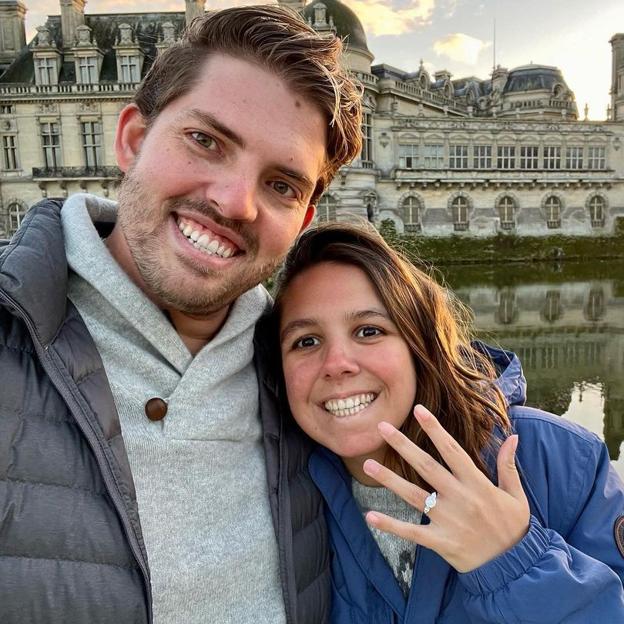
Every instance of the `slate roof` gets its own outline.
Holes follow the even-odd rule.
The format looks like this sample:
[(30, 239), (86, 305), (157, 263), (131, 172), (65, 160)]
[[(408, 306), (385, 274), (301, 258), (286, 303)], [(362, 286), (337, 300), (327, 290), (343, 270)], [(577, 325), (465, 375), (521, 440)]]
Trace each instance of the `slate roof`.
[[(126, 23), (132, 27), (135, 41), (139, 44), (145, 56), (142, 72), (143, 76), (151, 65), (156, 55), (155, 45), (162, 36), (162, 23), (173, 22), (177, 37), (185, 27), (185, 12), (159, 12), (157, 13), (129, 13), (85, 15), (85, 24), (92, 29), (92, 36), (104, 54), (103, 63), (100, 75), (100, 82), (117, 82), (117, 69), (114, 46), (119, 41), (119, 25)], [(34, 74), (32, 50), (36, 43), (36, 36), (21, 52), (19, 56), (0, 77), (0, 83), (19, 83), (34, 84)], [(50, 38), (55, 42), (58, 49), (62, 50), (63, 46), (60, 15), (48, 16), (46, 26), (50, 32)], [(72, 83), (76, 80), (74, 63), (63, 60), (58, 83)]]

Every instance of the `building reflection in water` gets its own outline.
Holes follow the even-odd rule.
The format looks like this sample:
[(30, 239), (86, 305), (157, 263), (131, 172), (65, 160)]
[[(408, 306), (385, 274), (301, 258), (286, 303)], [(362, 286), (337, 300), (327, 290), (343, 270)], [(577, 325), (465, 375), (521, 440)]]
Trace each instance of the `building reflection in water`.
[[(485, 340), (516, 352), (521, 359), (528, 384), (528, 403), (557, 414), (565, 414), (573, 406), (569, 416), (587, 426), (588, 420), (602, 419), (602, 427), (595, 427), (604, 437), (612, 459), (617, 461), (624, 438), (624, 263), (601, 263), (593, 267), (565, 263), (564, 270), (559, 267), (509, 265), (495, 269), (484, 267), (481, 273), (473, 267), (449, 269), (445, 277), (460, 299), (474, 311), (477, 334)], [(581, 404), (588, 387), (592, 394), (599, 394), (598, 400), (586, 401), (587, 407), (594, 412), (588, 415)]]

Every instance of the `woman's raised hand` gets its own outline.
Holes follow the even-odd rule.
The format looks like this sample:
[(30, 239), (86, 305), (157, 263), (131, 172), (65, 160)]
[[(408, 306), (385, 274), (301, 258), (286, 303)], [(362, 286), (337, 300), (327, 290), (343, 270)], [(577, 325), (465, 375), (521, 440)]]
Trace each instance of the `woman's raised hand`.
[[(430, 524), (425, 526), (403, 522), (374, 511), (367, 513), (366, 520), (370, 525), (412, 541), (435, 551), (459, 572), (469, 572), (511, 548), (523, 538), (528, 530), (530, 514), (529, 507), (515, 464), (515, 452), (518, 440), (516, 434), (507, 438), (500, 448), (497, 458), (499, 486), (495, 486), (476, 466), (469, 456), (431, 413), (421, 405), (414, 407), (414, 415), (449, 467), (449, 471), (390, 424), (383, 422), (378, 425), (379, 432), (387, 443), (399, 453), (437, 493), (436, 505), (429, 510)], [(364, 472), (411, 504), (422, 511), (430, 493), (400, 477), (374, 460), (365, 460)]]

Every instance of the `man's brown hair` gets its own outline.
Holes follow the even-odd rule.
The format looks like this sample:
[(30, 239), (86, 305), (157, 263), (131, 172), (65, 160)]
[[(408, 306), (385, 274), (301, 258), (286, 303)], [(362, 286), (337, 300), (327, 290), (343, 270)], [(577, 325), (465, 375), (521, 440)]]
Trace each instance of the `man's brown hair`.
[(277, 75), (297, 93), (306, 98), (320, 109), (328, 123), (327, 134), (326, 163), (312, 197), (313, 203), (318, 199), (341, 166), (351, 161), (361, 151), (361, 90), (341, 65), (342, 41), (336, 36), (322, 37), (302, 20), (294, 11), (276, 5), (236, 7), (206, 14), (193, 20), (181, 39), (158, 56), (137, 91), (134, 101), (149, 125), (167, 105), (191, 90), (199, 78), (203, 64), (208, 56), (215, 53), (225, 54), (255, 63)]

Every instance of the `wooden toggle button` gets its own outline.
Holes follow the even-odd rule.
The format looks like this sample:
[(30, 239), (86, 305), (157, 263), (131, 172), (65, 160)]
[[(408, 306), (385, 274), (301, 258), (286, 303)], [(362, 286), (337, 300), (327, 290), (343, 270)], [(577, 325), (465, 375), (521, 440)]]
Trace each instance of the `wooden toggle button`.
[(148, 400), (145, 405), (145, 412), (147, 417), (152, 421), (160, 421), (166, 416), (168, 407), (166, 401), (159, 397), (155, 397)]

